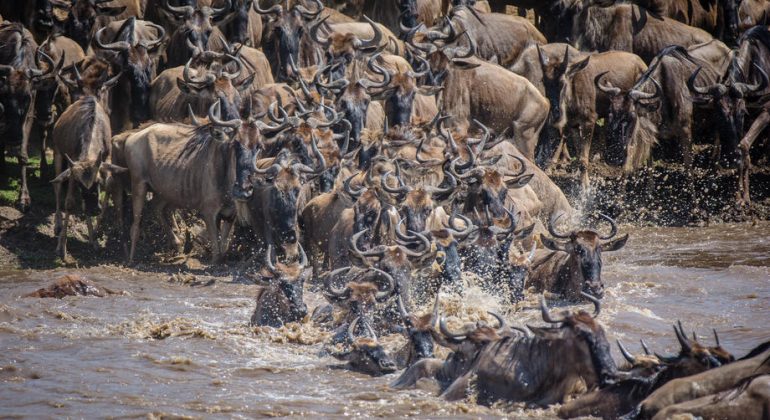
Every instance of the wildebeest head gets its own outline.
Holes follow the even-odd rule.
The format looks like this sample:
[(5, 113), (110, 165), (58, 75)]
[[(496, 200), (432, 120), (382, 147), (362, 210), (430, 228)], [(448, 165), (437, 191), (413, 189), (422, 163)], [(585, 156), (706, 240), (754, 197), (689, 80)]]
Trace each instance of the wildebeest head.
[(288, 1), (285, 8), (283, 5), (277, 4), (266, 10), (261, 9), (258, 2), (254, 2), (255, 11), (268, 19), (264, 26), (262, 46), (265, 53), (272, 65), (273, 75), (277, 82), (291, 80), (292, 73), (291, 62), (300, 63), (299, 57), (301, 41), (307, 24), (317, 18), (324, 9), (323, 4), (318, 0), (313, 0), (314, 10), (309, 9), (297, 0), (290, 8)]
[(297, 204), (302, 184), (310, 177), (318, 176), (326, 170), (325, 160), (317, 145), (317, 141), (314, 135), (311, 146), (316, 162), (316, 166), (312, 168), (297, 161), (284, 152), (279, 154), (266, 169), (256, 169), (256, 173), (263, 177), (267, 191), (263, 204), (266, 209), (270, 209), (269, 216), (271, 220), (266, 224), (273, 234), (274, 241), (291, 244), (298, 242), (297, 223)]
[(2, 120), (5, 125), (5, 136), (12, 142), (21, 142), (23, 128), (34, 99), (34, 94), (37, 89), (44, 89), (55, 82), (55, 75), (61, 68), (63, 64), (63, 57), (57, 66), (51, 58), (39, 49), (37, 55), (43, 58), (46, 63), (47, 68), (43, 69), (18, 67), (10, 65), (0, 65), (0, 103), (4, 109)]
[(342, 78), (346, 73), (347, 67), (356, 58), (366, 54), (371, 54), (380, 49), (383, 38), (383, 33), (379, 26), (365, 15), (364, 20), (370, 24), (374, 34), (372, 40), (360, 39), (357, 35), (350, 33), (339, 33), (333, 32), (326, 39), (319, 33), (322, 26), (328, 28), (326, 24), (327, 17), (315, 23), (311, 26), (309, 35), (324, 51), (326, 65), (334, 65), (331, 77), (333, 81)]
[(392, 373), (396, 371), (396, 365), (389, 355), (385, 351), (379, 342), (373, 329), (365, 320), (363, 321), (366, 332), (363, 336), (356, 335), (355, 331), (358, 323), (362, 320), (357, 317), (350, 325), (348, 329), (347, 340), (347, 349), (340, 352), (332, 352), (331, 355), (339, 360), (343, 360), (347, 361), (351, 369), (374, 376), (380, 376), (386, 374)]
[[(231, 142), (235, 165), (233, 169), (235, 173), (231, 196), (237, 200), (247, 200), (252, 197), (254, 186), (253, 175), (257, 173), (256, 163), (262, 146), (262, 131), (272, 131), (282, 128), (278, 126), (272, 126), (265, 123), (251, 115), (250, 106), (246, 106), (245, 119), (236, 118), (223, 121), (221, 115), (221, 101), (217, 101), (209, 107), (208, 115), (210, 127), (210, 133), (215, 140), (225, 142)], [(193, 125), (198, 125), (192, 110), (188, 108)]]
[(397, 305), (405, 327), (405, 334), (408, 340), (408, 353), (406, 366), (410, 366), (414, 363), (421, 359), (434, 357), (433, 329), (435, 324), (438, 319), (439, 299), (439, 294), (437, 293), (432, 312), (419, 317), (408, 312), (405, 307), (401, 298), (397, 297)]
[(121, 68), (130, 85), (131, 101), (130, 115), (132, 122), (136, 125), (143, 121), (149, 119), (149, 104), (150, 86), (155, 74), (155, 61), (150, 54), (162, 44), (165, 31), (161, 26), (147, 22), (146, 24), (156, 30), (155, 39), (138, 39), (136, 32), (136, 19), (132, 17), (127, 19), (109, 43), (102, 38), (106, 27), (99, 30), (94, 37), (95, 46), (106, 51), (112, 51), (116, 54), (114, 64)]
[(209, 106), (217, 101), (221, 102), (222, 118), (230, 119), (239, 118), (243, 104), (241, 95), (250, 85), (254, 75), (238, 81), (243, 65), (241, 60), (231, 55), (224, 56), (236, 65), (236, 70), (232, 72), (228, 71), (224, 66), (216, 67), (211, 70), (200, 68), (197, 75), (193, 75), (191, 69), (192, 58), (187, 61), (183, 71), (183, 79), (177, 79), (177, 85), (181, 92), (190, 97), (192, 102)]
[(54, 7), (67, 12), (67, 16), (63, 23), (64, 34), (79, 44), (85, 50), (87, 49), (92, 35), (92, 31), (96, 20), (99, 15), (108, 16), (117, 16), (124, 12), (127, 6), (108, 6), (104, 3), (109, 3), (113, 0), (73, 0), (69, 2), (58, 0), (52, 0), (51, 2)]
[(469, 324), (465, 325), (462, 332), (458, 333), (450, 331), (443, 316), (439, 322), (439, 334), (434, 333), (434, 338), (439, 345), (450, 349), (457, 354), (463, 356), (467, 360), (473, 360), (476, 354), (485, 346), (500, 339), (506, 326), (502, 317), (497, 314), (492, 312), (487, 312), (498, 320), (498, 327), (493, 327), (484, 323)]
[(717, 338), (717, 345), (714, 351), (698, 342), (697, 340), (688, 338), (682, 326), (681, 322), (678, 321), (673, 327), (675, 334), (680, 345), (680, 351), (678, 355), (671, 357), (663, 356), (656, 353), (656, 355), (661, 361), (667, 365), (666, 376), (672, 378), (692, 375), (708, 369), (718, 367), (725, 363), (731, 362), (734, 358), (720, 346)]
[(742, 75), (723, 83), (717, 83), (705, 87), (695, 86), (695, 80), (701, 70), (700, 66), (689, 78), (687, 84), (694, 101), (702, 103), (712, 103), (718, 118), (718, 126), (723, 162), (727, 166), (731, 166), (738, 160), (738, 145), (744, 134), (744, 120), (747, 113), (746, 104), (746, 99), (755, 97), (768, 87), (768, 75), (758, 64), (752, 63), (753, 67), (759, 76), (760, 80), (753, 84), (749, 84), (737, 81), (743, 79), (742, 74), (736, 60), (733, 59), (731, 73)]
[[(316, 178), (318, 192), (328, 192), (332, 190), (343, 159), (347, 153), (350, 137), (350, 123), (342, 118), (342, 114), (322, 104), (318, 109), (317, 114), (324, 114), (325, 110), (329, 110), (328, 122), (311, 116), (298, 127), (289, 133), (287, 140), (294, 140), (302, 150), (297, 154), (303, 158), (307, 157), (303, 163), (310, 165), (315, 164), (307, 152), (314, 138), (316, 139), (318, 148), (325, 160), (326, 170)], [(335, 134), (331, 128), (338, 124), (342, 125), (344, 133)], [(306, 113), (300, 99), (297, 103), (300, 112)]]
[[(522, 158), (511, 156), (520, 162), (520, 169), (517, 173), (501, 171), (494, 166), (480, 166), (461, 174), (465, 167), (474, 165), (475, 156), (468, 163), (458, 164), (459, 157), (452, 162), (452, 169), (466, 188), (468, 196), (463, 211), (466, 215), (475, 211), (489, 211), (494, 218), (503, 218), (507, 215), (505, 206), (508, 189), (522, 188), (528, 184), (535, 174), (526, 174), (526, 165)], [(493, 158), (494, 162), (501, 157)]]
[[(395, 286), (393, 277), (383, 271), (376, 268), (359, 269), (349, 266), (336, 269), (327, 275), (325, 281), (326, 290), (325, 294), (326, 298), (333, 302), (342, 304), (349, 308), (353, 315), (370, 321), (377, 304), (387, 301), (393, 294)], [(335, 286), (342, 283), (342, 287)]]
[[(451, 21), (441, 28), (424, 31), (421, 25), (410, 30), (406, 37), (408, 44), (418, 52), (426, 54), (430, 71), (427, 75), (427, 84), (435, 86), (441, 86), (451, 68), (464, 69), (472, 69), (480, 65), (475, 62), (467, 60), (476, 54), (476, 43), (466, 31), (459, 35)], [(467, 40), (467, 46), (458, 45), (458, 41), (463, 34)]]
[[(462, 259), (460, 256), (460, 246), (468, 241), (472, 239), (471, 234), (477, 229), (467, 217), (453, 213), (450, 217), (448, 222), (443, 229), (433, 230), (430, 232), (436, 247), (437, 261), (440, 268), (441, 286), (445, 286), (452, 290), (458, 291), (462, 289)], [(463, 224), (457, 223), (458, 218)]]
[(574, 65), (570, 65), (569, 46), (565, 47), (564, 55), (561, 62), (549, 59), (539, 46), (536, 46), (539, 60), (543, 76), (543, 83), (545, 90), (545, 94), (551, 105), (549, 120), (549, 124), (554, 125), (563, 125), (566, 118), (565, 109), (569, 85), (568, 80), (570, 74), (581, 70), (586, 67), (591, 57), (589, 57)]
[(288, 311), (288, 318), (283, 320), (285, 322), (294, 322), (302, 320), (308, 313), (307, 307), (303, 300), (303, 291), (304, 285), (307, 275), (304, 269), (307, 265), (307, 256), (301, 245), (299, 245), (299, 260), (291, 264), (287, 264), (280, 261), (275, 261), (274, 247), (270, 244), (266, 256), (265, 265), (272, 275), (272, 277), (269, 281), (272, 287), (276, 287), (283, 293)]
[(617, 233), (617, 227), (613, 219), (608, 216), (601, 214), (599, 215), (611, 225), (611, 230), (609, 234), (604, 236), (592, 230), (573, 231), (567, 234), (556, 233), (553, 224), (549, 224), (549, 231), (552, 236), (560, 241), (543, 236), (541, 238), (544, 246), (551, 250), (569, 253), (570, 276), (568, 290), (568, 298), (577, 299), (581, 293), (587, 293), (602, 299), (604, 292), (604, 285), (601, 278), (602, 261), (601, 256), (603, 251), (611, 252), (622, 248), (628, 239), (628, 234), (613, 239)]
[(551, 314), (545, 302), (545, 298), (541, 296), (541, 314), (545, 322), (555, 324), (555, 327), (543, 328), (528, 327), (538, 336), (542, 338), (563, 340), (569, 343), (574, 350), (584, 353), (584, 357), (576, 358), (591, 364), (572, 368), (585, 372), (584, 378), (589, 386), (596, 382), (601, 386), (605, 386), (614, 382), (617, 377), (617, 367), (612, 357), (609, 343), (606, 338), (604, 330), (594, 319), (600, 314), (600, 301), (588, 293), (580, 292), (583, 297), (591, 301), (595, 308), (593, 315), (581, 309), (579, 312), (563, 311), (558, 317)]
[(230, 0), (227, 0), (222, 8), (212, 8), (205, 6), (196, 8), (192, 6), (171, 6), (169, 0), (165, 0), (163, 6), (177, 26), (170, 38), (167, 50), (167, 65), (172, 66), (180, 65), (189, 59), (209, 50), (209, 42), (214, 29), (214, 24), (222, 22), (230, 12)]
[(359, 248), (359, 240), (369, 229), (355, 233), (350, 240), (350, 249), (353, 256), (376, 266), (393, 277), (395, 281), (396, 291), (402, 298), (407, 307), (410, 305), (410, 297), (412, 293), (412, 271), (416, 266), (420, 267), (428, 264), (430, 257), (434, 255), (430, 240), (426, 236), (416, 232), (407, 231), (407, 235), (416, 238), (417, 244), (413, 246), (417, 249), (409, 249), (414, 245), (406, 243), (402, 245), (378, 245), (364, 251)]
[(658, 102), (662, 92), (662, 88), (657, 80), (651, 78), (656, 90), (652, 93), (645, 92), (635, 88), (625, 92), (607, 82), (602, 83), (602, 78), (609, 72), (603, 72), (595, 77), (594, 82), (597, 88), (606, 94), (609, 100), (609, 109), (606, 124), (607, 136), (607, 145), (604, 158), (607, 163), (618, 166), (625, 164), (629, 153), (629, 147), (638, 128), (639, 112), (644, 108), (653, 108), (658, 106)]

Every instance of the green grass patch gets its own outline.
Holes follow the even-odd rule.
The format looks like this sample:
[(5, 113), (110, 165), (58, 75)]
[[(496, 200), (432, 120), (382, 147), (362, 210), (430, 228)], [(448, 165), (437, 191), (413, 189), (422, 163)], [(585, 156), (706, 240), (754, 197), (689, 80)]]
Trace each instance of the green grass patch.
[[(27, 174), (28, 186), (33, 206), (55, 207), (55, 198), (53, 192), (53, 187), (50, 182), (41, 180), (40, 175), (40, 158), (36, 156), (29, 158), (29, 165), (27, 169)], [(6, 170), (4, 174), (0, 175), (0, 205), (5, 206), (16, 206), (20, 188), (20, 168), (16, 158), (5, 157)]]

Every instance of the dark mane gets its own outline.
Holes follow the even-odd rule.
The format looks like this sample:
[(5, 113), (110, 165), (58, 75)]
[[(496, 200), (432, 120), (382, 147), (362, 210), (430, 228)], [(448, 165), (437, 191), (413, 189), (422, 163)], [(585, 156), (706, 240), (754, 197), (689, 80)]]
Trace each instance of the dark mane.
[(190, 126), (191, 130), (190, 131), (191, 136), (182, 150), (178, 158), (183, 159), (206, 149), (215, 141), (212, 136), (210, 130), (212, 126), (210, 123), (196, 127)]

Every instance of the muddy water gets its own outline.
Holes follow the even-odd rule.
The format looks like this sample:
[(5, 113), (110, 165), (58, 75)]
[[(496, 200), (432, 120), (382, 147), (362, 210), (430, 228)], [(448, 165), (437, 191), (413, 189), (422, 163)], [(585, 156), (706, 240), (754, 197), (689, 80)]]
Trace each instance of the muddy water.
[[(398, 374), (376, 379), (339, 369), (337, 360), (318, 356), (326, 334), (308, 323), (278, 330), (252, 330), (246, 325), (253, 307), (253, 285), (235, 284), (226, 278), (197, 277), (198, 283), (168, 282), (168, 275), (102, 267), (78, 271), (103, 286), (126, 291), (126, 295), (103, 298), (23, 299), (18, 297), (43, 286), (59, 275), (74, 271), (7, 271), (0, 274), (0, 416), (146, 417), (150, 415), (176, 415), (197, 417), (316, 416), (392, 416), (415, 415), (437, 417), (452, 415), (476, 418), (489, 416), (552, 417), (553, 409), (533, 411), (512, 407), (483, 408), (466, 403), (446, 403), (435, 397), (431, 388), (394, 392), (386, 387)], [(605, 254), (604, 277), (608, 288), (601, 318), (611, 340), (619, 337), (636, 352), (641, 336), (658, 352), (672, 352), (677, 345), (670, 325), (680, 318), (688, 331), (695, 330), (705, 342), (711, 342), (711, 328), (718, 329), (723, 346), (740, 356), (761, 341), (770, 340), (770, 224), (679, 229), (664, 228), (630, 229), (632, 237), (624, 251)], [(494, 298), (473, 287), (463, 299), (444, 295), (444, 311), (462, 319), (476, 319), (488, 308), (506, 311)], [(506, 315), (512, 323), (539, 323), (533, 295), (517, 310)], [(312, 293), (307, 298), (310, 309), (321, 301)], [(393, 348), (401, 342), (398, 336), (384, 340)]]

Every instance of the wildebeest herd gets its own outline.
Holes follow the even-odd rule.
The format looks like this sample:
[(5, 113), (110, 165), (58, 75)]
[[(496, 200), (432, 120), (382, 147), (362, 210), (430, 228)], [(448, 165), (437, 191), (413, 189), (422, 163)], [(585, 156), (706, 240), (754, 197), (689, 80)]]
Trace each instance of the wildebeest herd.
[[(141, 257), (146, 202), (175, 251), (187, 244), (178, 216), (193, 215), (204, 224), (203, 238), (214, 264), (231, 264), (259, 283), (251, 325), (276, 327), (310, 317), (302, 292), (309, 286), (322, 291), (329, 303), (314, 309), (311, 321), (335, 332), (327, 352), (359, 371), (377, 376), (405, 369), (391, 386), (403, 390), (426, 378), (437, 381), (446, 400), (474, 397), (481, 405), (508, 400), (539, 406), (562, 403), (561, 416), (597, 415), (609, 418), (667, 418), (679, 412), (710, 418), (767, 418), (770, 408), (770, 354), (766, 343), (738, 361), (715, 340), (713, 348), (690, 337), (680, 324), (673, 328), (681, 349), (678, 355), (662, 356), (644, 347), (644, 354), (634, 355), (617, 342), (627, 363), (616, 367), (603, 327), (597, 322), (603, 296), (602, 253), (621, 249), (628, 239), (607, 214), (581, 217), (547, 173), (554, 164), (575, 157), (583, 185), (588, 185), (591, 154), (597, 151), (605, 162), (631, 172), (650, 163), (654, 152), (692, 167), (694, 139), (715, 145), (710, 165), (738, 168), (739, 201), (749, 202), (750, 147), (770, 122), (768, 70), (770, 66), (770, 33), (766, 24), (770, 2), (754, 0), (539, 0), (481, 1), (465, 0), (261, 1), (243, 0), (39, 0), (0, 3), (0, 99), (2, 151), (20, 162), (19, 205), (32, 207), (27, 185), (28, 144), (41, 144), (41, 172), (52, 180), (56, 204), (57, 254), (67, 257), (67, 232), (73, 213), (85, 218), (90, 242), (96, 247), (101, 226), (113, 225), (129, 265)], [(439, 292), (463, 293), (468, 276), (512, 306), (530, 292), (593, 305), (594, 311), (551, 311), (542, 296), (540, 307), (545, 327), (508, 325), (500, 315), (453, 332), (442, 317)], [(406, 357), (394, 358), (383, 349), (376, 337), (397, 332), (408, 338)], [(435, 344), (452, 351), (445, 360), (434, 358)], [(45, 157), (46, 146), (53, 148), (53, 172)], [(434, 308), (422, 317), (414, 314), (423, 304)], [(505, 14), (505, 6), (517, 6), (521, 16)]]

